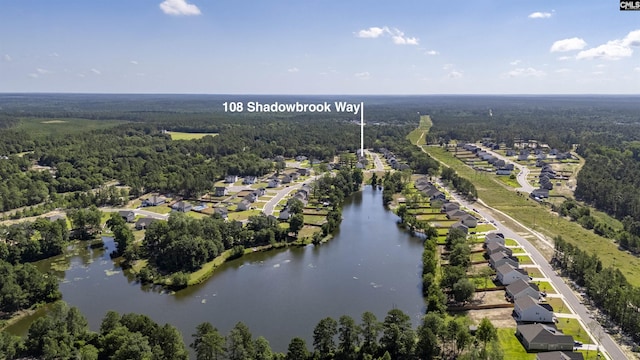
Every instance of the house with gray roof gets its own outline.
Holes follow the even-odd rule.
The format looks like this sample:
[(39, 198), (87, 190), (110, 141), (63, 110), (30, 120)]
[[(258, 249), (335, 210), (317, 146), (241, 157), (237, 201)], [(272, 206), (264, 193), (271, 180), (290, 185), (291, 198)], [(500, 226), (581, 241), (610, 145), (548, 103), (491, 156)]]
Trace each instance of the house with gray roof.
[(574, 340), (572, 336), (563, 334), (563, 333), (552, 326), (540, 324), (525, 324), (523, 325), (518, 325), (516, 331), (516, 336), (521, 342), (527, 351), (560, 351), (564, 350), (568, 351), (572, 351), (574, 346)]
[(515, 267), (507, 263), (501, 265), (496, 268), (496, 280), (503, 285), (507, 286), (520, 279), (525, 280), (529, 280), (529, 275), (526, 271)]
[(514, 300), (514, 311), (513, 311), (515, 320), (519, 322), (553, 323), (554, 320), (553, 309), (550, 304), (540, 303), (535, 299), (529, 296), (523, 296)]
[(553, 351), (549, 352), (541, 352), (536, 354), (536, 360), (584, 360), (583, 354), (579, 352), (567, 351)]
[(509, 264), (517, 269), (519, 266), (519, 262), (517, 258), (510, 256), (503, 252), (497, 252), (489, 256), (489, 263), (492, 268), (496, 269), (504, 264)]
[(540, 294), (539, 287), (535, 284), (522, 279), (518, 279), (506, 287), (506, 297), (512, 301), (514, 301), (521, 297), (528, 296), (534, 299), (540, 299)]

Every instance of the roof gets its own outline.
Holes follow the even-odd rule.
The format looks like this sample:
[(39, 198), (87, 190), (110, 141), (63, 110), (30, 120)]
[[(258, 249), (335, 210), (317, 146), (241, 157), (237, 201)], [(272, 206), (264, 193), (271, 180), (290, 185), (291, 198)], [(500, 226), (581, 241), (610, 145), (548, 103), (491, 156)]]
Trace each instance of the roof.
[(544, 352), (538, 353), (536, 359), (539, 360), (584, 360), (583, 354), (579, 352), (557, 351), (553, 351), (551, 352)]
[(119, 215), (127, 217), (131, 215), (134, 215), (135, 217), (135, 213), (133, 211), (127, 210), (122, 210), (118, 211)]
[(524, 325), (518, 325), (517, 330), (529, 344), (533, 343), (558, 344), (564, 343), (573, 345), (574, 343), (573, 337), (569, 335), (565, 335), (560, 331), (551, 326), (540, 324), (526, 324)]
[(498, 252), (496, 253), (495, 253), (490, 256), (490, 260), (494, 262), (495, 262), (504, 258), (509, 258), (509, 257), (506, 253), (502, 252)]
[(513, 271), (517, 271), (519, 269), (517, 269), (508, 263), (504, 263), (506, 264), (501, 265), (496, 268), (496, 271), (497, 273), (506, 274)]
[(158, 219), (150, 218), (146, 217), (148, 218), (141, 218), (136, 221), (135, 225), (136, 227), (141, 226), (146, 227), (154, 221), (158, 221)]
[[(544, 307), (540, 304), (534, 299), (530, 296), (524, 296), (520, 298), (519, 298), (514, 301), (514, 304), (521, 309), (524, 310), (535, 307)], [(547, 310), (549, 310), (548, 307)]]
[(520, 279), (507, 286), (506, 291), (512, 294), (517, 294), (527, 289), (527, 288), (531, 288), (537, 291), (539, 291), (539, 289), (537, 285), (532, 283), (530, 283), (522, 279)]
[(486, 247), (487, 251), (492, 252), (493, 252), (498, 250), (507, 251), (508, 248), (497, 242), (490, 242)]
[(446, 213), (449, 218), (459, 218), (469, 214), (461, 210), (457, 209), (453, 210), (451, 210)]
[(493, 233), (490, 233), (486, 234), (485, 238), (485, 242), (500, 241), (504, 241), (505, 239), (503, 234), (501, 233), (491, 232)]

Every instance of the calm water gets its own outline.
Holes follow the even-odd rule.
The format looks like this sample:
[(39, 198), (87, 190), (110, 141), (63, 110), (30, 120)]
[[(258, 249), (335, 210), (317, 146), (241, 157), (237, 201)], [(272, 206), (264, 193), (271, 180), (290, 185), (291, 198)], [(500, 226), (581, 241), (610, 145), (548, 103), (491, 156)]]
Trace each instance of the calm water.
[[(382, 207), (381, 192), (368, 187), (345, 204), (340, 232), (329, 242), (317, 247), (311, 246), (251, 254), (223, 265), (209, 280), (197, 286), (172, 294), (146, 289), (128, 279), (119, 267), (107, 255), (114, 247), (112, 239), (104, 238), (107, 251), (100, 249), (72, 249), (68, 255), (54, 261), (70, 263), (70, 269), (60, 274), (63, 279), (60, 285), (64, 300), (80, 309), (86, 316), (92, 329), (96, 331), (106, 311), (115, 310), (121, 313), (134, 312), (148, 315), (159, 323), (171, 323), (180, 329), (188, 345), (198, 323), (209, 321), (225, 335), (239, 320), (248, 325), (254, 336), (262, 335), (266, 337), (275, 351), (285, 351), (291, 338), (295, 336), (306, 338), (311, 349), (313, 329), (320, 319), (330, 316), (336, 319), (345, 314), (352, 316), (358, 322), (363, 311), (371, 311), (382, 321), (387, 311), (395, 307), (405, 311), (417, 325), (424, 308), (420, 287), (422, 241), (397, 228), (395, 215)], [(10, 331), (24, 334), (30, 318), (13, 327)], [(51, 262), (44, 262), (40, 266), (49, 267)]]

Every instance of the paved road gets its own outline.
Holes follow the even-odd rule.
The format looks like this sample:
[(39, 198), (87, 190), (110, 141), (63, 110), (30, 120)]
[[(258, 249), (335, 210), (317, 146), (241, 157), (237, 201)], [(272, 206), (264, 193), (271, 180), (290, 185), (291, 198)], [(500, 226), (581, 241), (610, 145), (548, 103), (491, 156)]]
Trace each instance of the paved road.
[(371, 152), (369, 150), (365, 150), (365, 153), (367, 153), (371, 155), (373, 157), (374, 161), (375, 169), (372, 171), (378, 171), (383, 172), (384, 170), (385, 172), (383, 163), (377, 153)]
[(527, 166), (524, 166), (517, 163), (500, 154), (497, 153), (488, 148), (480, 146), (483, 150), (491, 154), (496, 157), (505, 161), (505, 162), (513, 164), (515, 168), (519, 170), (517, 177), (518, 182), (521, 186), (518, 190), (529, 194), (536, 188), (530, 184), (527, 180), (530, 171)]
[[(461, 204), (469, 208), (476, 209), (479, 214), (489, 221), (494, 221), (498, 231), (503, 233), (505, 237), (515, 239), (530, 256), (558, 293), (563, 295), (566, 303), (569, 305), (584, 327), (589, 333), (595, 343), (599, 343), (606, 351), (611, 359), (620, 360), (628, 358), (615, 341), (606, 333), (599, 323), (591, 318), (589, 312), (569, 286), (565, 283), (563, 279), (557, 275), (544, 256), (526, 239), (511, 229), (495, 220), (489, 211), (499, 211), (490, 207), (483, 203), (481, 207), (479, 204), (472, 204), (461, 198), (457, 194), (451, 193), (452, 197)], [(518, 224), (532, 233), (539, 238), (540, 235), (519, 223)]]
[(275, 207), (278, 203), (281, 200), (291, 192), (300, 188), (305, 184), (308, 184), (316, 180), (319, 176), (317, 175), (310, 178), (303, 183), (298, 183), (282, 188), (277, 191), (276, 195), (265, 204), (263, 208), (263, 213), (270, 216), (273, 212)]
[(112, 208), (104, 207), (99, 209), (100, 211), (105, 212), (131, 211), (132, 211), (137, 215), (162, 220), (166, 220), (169, 218), (169, 214), (161, 214), (154, 212), (148, 211), (138, 208), (135, 209), (131, 208)]

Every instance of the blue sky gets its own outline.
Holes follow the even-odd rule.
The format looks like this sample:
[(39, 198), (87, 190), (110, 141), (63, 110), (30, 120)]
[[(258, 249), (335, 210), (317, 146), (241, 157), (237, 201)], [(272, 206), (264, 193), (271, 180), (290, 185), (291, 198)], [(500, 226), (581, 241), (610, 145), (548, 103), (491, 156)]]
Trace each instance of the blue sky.
[(561, 1), (475, 0), (465, 1), (357, 1), (244, 0), (0, 0), (0, 92), (179, 93), (240, 94), (459, 94), (640, 94), (640, 11), (621, 12), (617, 1), (607, 0)]

